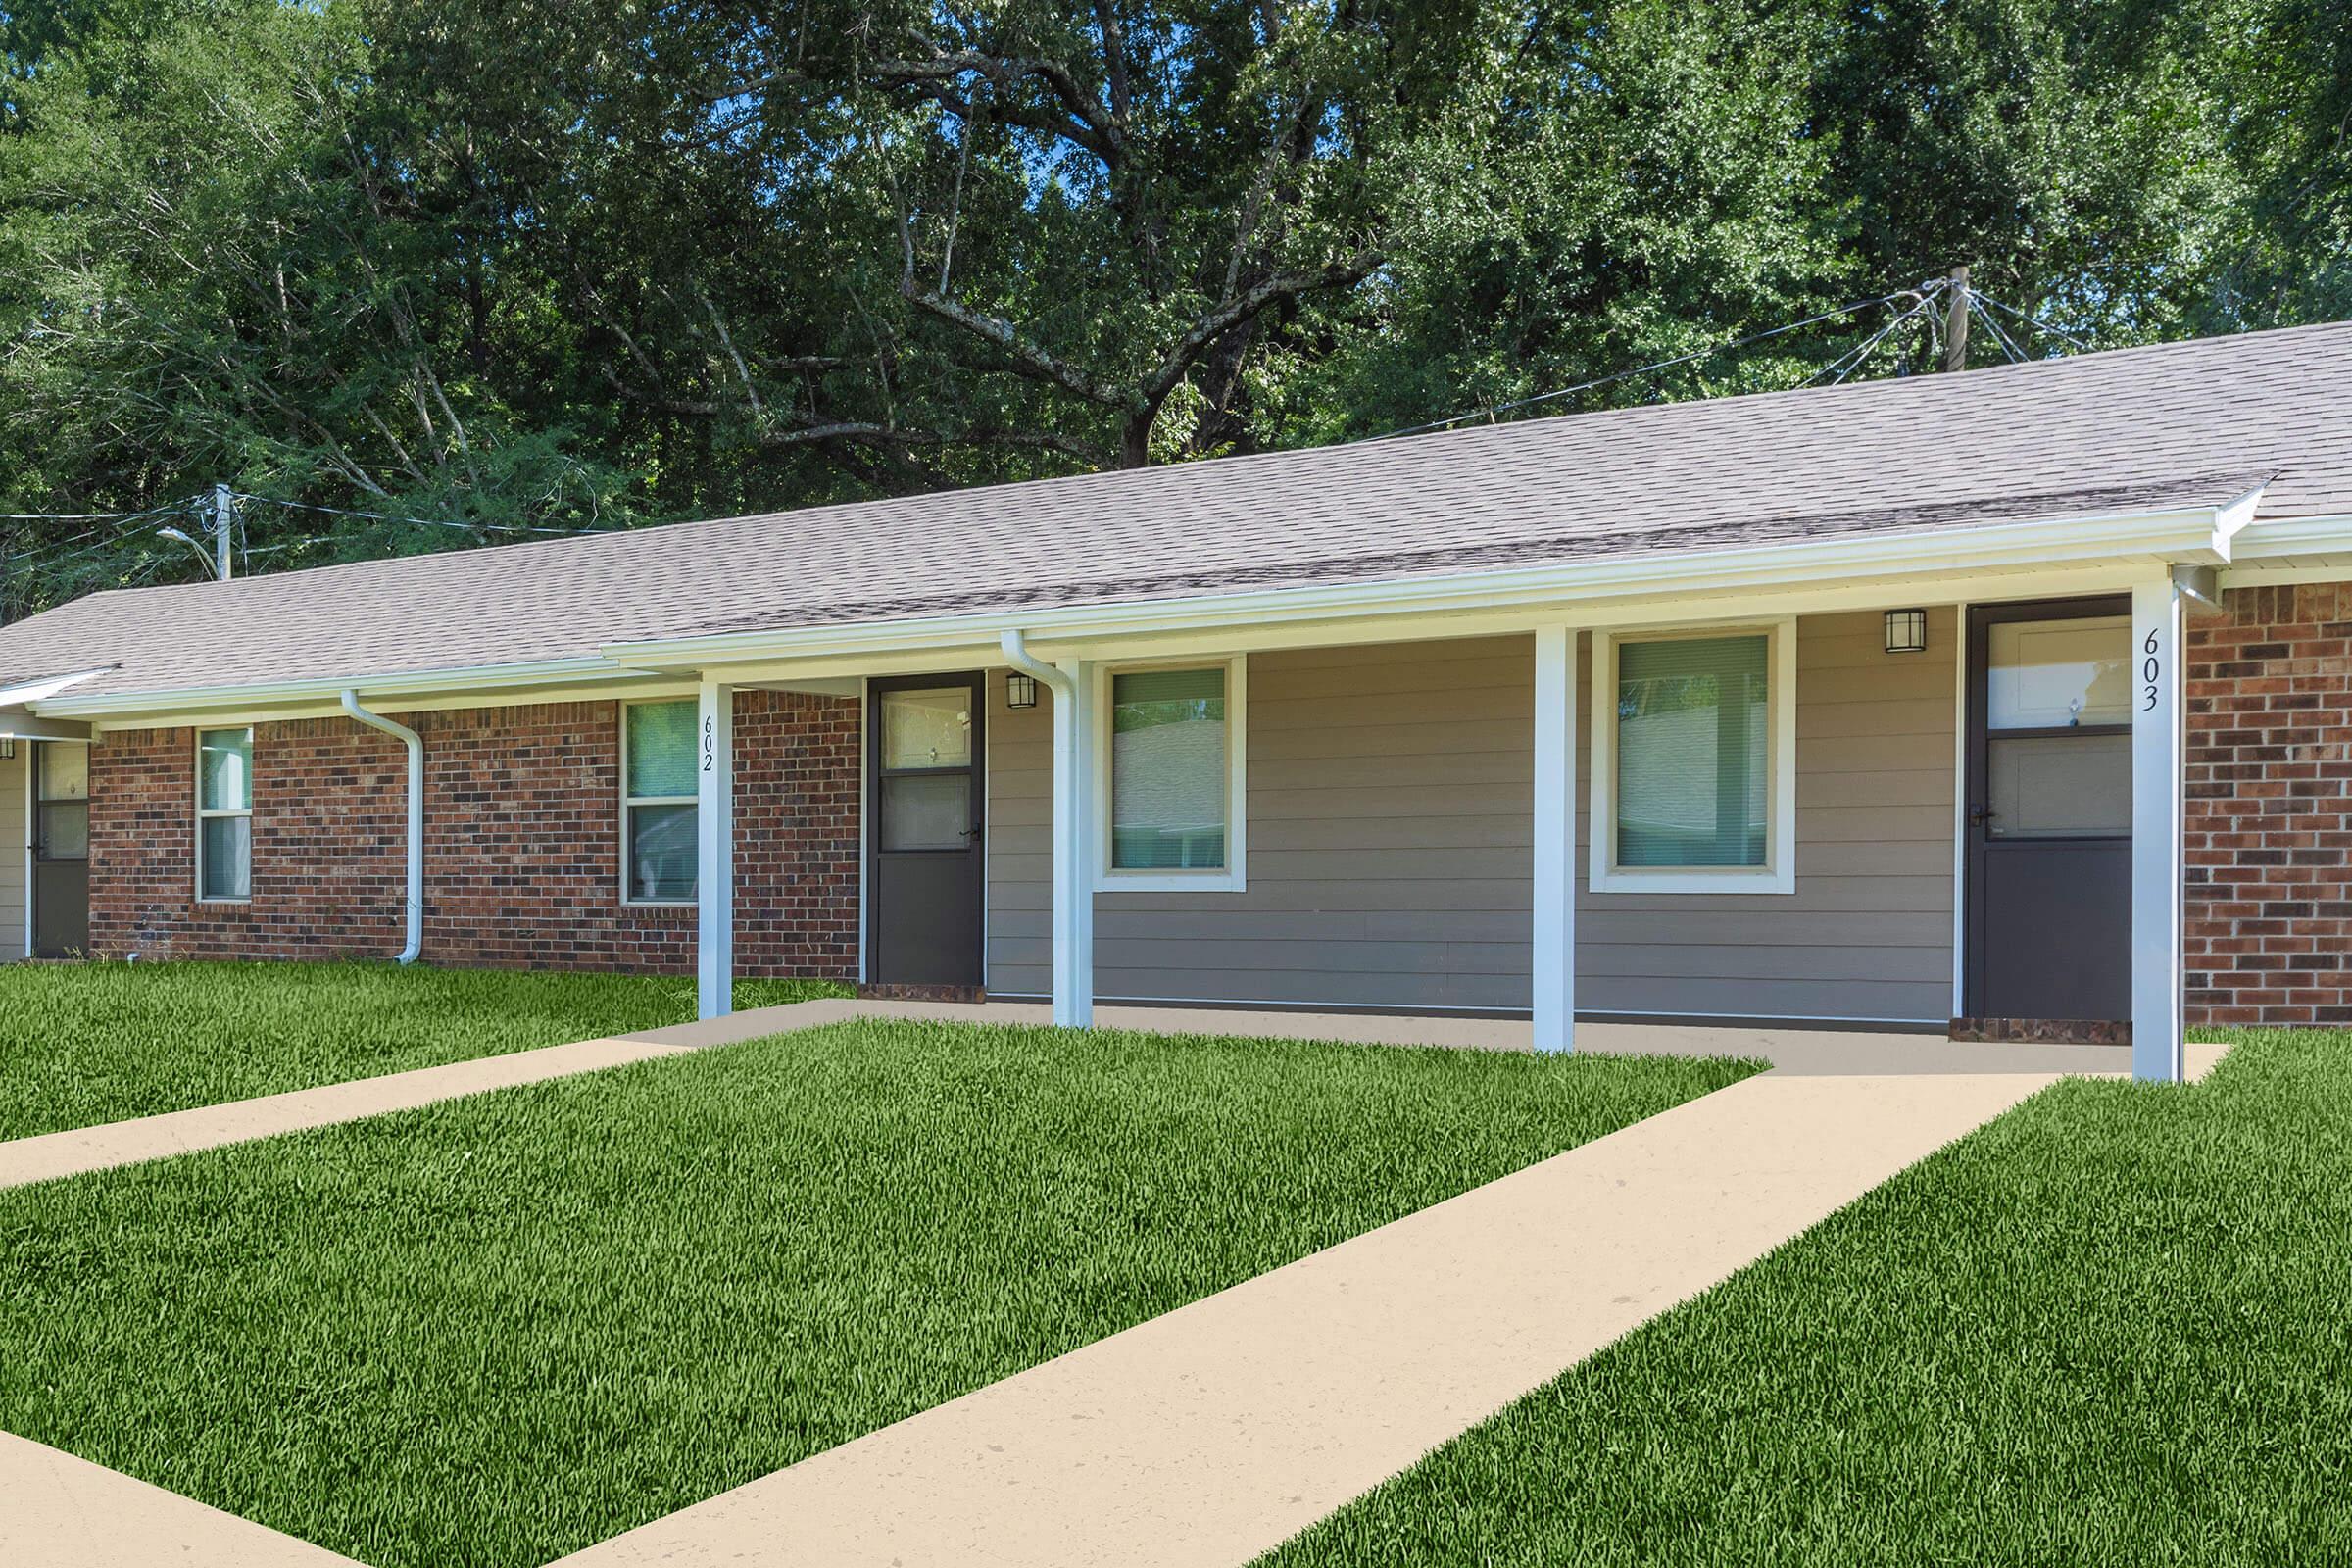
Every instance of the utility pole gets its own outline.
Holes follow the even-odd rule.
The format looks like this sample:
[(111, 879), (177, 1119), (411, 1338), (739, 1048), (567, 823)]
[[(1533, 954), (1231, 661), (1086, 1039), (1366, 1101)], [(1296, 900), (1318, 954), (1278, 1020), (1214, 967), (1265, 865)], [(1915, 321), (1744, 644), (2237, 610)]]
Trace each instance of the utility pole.
[(1947, 290), (1944, 354), (1941, 368), (1947, 372), (1963, 370), (1966, 367), (1967, 334), (1970, 311), (1970, 267), (1964, 264), (1954, 268), (1950, 274)]
[(228, 581), (232, 574), (231, 530), (232, 512), (231, 493), (227, 483), (215, 485), (214, 496), (215, 573), (218, 581)]

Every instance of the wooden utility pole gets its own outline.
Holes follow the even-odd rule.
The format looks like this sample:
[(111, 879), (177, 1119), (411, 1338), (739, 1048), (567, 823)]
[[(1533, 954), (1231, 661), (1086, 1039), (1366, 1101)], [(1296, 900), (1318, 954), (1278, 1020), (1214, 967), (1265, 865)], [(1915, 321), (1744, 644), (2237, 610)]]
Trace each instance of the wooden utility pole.
[(1946, 372), (1963, 370), (1966, 367), (1967, 336), (1970, 311), (1970, 267), (1964, 264), (1954, 268), (1950, 274), (1947, 295), (1944, 353), (1941, 368)]
[(213, 515), (215, 550), (214, 569), (217, 580), (227, 581), (232, 574), (231, 522), (233, 514), (230, 488), (225, 484), (216, 484), (214, 493)]

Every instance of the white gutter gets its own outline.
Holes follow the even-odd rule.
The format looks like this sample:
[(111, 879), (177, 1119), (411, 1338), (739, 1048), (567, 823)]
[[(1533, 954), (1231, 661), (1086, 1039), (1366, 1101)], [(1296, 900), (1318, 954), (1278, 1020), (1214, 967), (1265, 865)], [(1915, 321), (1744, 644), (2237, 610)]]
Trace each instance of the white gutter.
[(110, 672), (118, 666), (108, 665), (67, 674), (51, 676), (13, 684), (0, 689), (0, 706), (12, 706), (39, 701), (97, 675)]
[(1440, 613), (1657, 595), (1682, 597), (1889, 576), (1942, 575), (2136, 560), (2226, 565), (2231, 537), (2260, 495), (2255, 491), (2225, 504), (2062, 517), (1671, 554), (1592, 558), (1568, 564), (1145, 600), (982, 612), (870, 622), (609, 643), (599, 651), (616, 663), (654, 669), (700, 668), (721, 662), (857, 655), (994, 640), (1016, 616), (1023, 632), (1056, 639), (1406, 612)]
[(1070, 676), (1056, 666), (1039, 660), (1026, 650), (1024, 631), (1007, 629), (1002, 632), (1000, 642), (1001, 651), (1009, 666), (1042, 682), (1060, 699), (1075, 694), (1075, 685)]
[(492, 689), (591, 687), (633, 678), (666, 678), (662, 671), (623, 665), (602, 657), (579, 658), (415, 671), (364, 672), (333, 677), (122, 693), (102, 696), (38, 699), (35, 710), (73, 717), (102, 717), (115, 712), (148, 713), (172, 710), (194, 712), (314, 701), (333, 703), (354, 680), (362, 681), (380, 699), (389, 693), (421, 698), (447, 692), (466, 694)]
[(2229, 565), (2231, 557), (2352, 544), (2352, 519), (2337, 517), (2246, 525), (2261, 493), (2258, 488), (2225, 503), (2132, 512), (2025, 519), (1902, 533), (1790, 541), (1736, 549), (1585, 560), (1562, 564), (1076, 605), (608, 643), (596, 656), (471, 667), (77, 698), (67, 690), (31, 702), (33, 712), (79, 720), (238, 710), (278, 703), (328, 699), (356, 677), (380, 696), (607, 684), (614, 680), (667, 678), (728, 662), (886, 657), (950, 649), (958, 660), (1016, 626), (1025, 634), (1063, 640), (1406, 614), (1457, 614), (1538, 607), (1766, 592), (1810, 584), (1944, 577), (2134, 561)]
[(347, 688), (340, 693), (343, 710), (355, 720), (402, 740), (407, 748), (407, 862), (406, 944), (395, 960), (402, 965), (413, 964), (420, 955), (423, 937), (423, 750), (421, 737), (413, 729), (362, 708), (357, 691)]

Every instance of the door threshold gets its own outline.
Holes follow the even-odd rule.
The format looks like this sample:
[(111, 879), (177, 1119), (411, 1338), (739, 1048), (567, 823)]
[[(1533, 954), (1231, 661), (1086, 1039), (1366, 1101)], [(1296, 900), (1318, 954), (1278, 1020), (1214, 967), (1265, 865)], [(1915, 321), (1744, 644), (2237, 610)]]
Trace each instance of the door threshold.
[(1955, 1042), (2105, 1045), (2128, 1047), (2132, 1042), (2132, 1026), (2129, 1020), (2034, 1019), (2005, 1018), (1956, 1018), (1951, 1021), (1947, 1038)]
[(859, 983), (855, 990), (858, 1000), (970, 1004), (985, 1004), (988, 999), (985, 988), (978, 986), (869, 983)]

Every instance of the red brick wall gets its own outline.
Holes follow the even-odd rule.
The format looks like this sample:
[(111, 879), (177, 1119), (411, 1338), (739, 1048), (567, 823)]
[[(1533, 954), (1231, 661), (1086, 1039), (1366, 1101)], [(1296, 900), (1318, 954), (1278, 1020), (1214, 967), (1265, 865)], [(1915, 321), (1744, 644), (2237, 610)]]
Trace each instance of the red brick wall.
[[(389, 956), (401, 947), (405, 867), (405, 749), (389, 736), (340, 718), (259, 724), (255, 730), (252, 901), (211, 905), (194, 899), (193, 735), (187, 728), (109, 733), (92, 749), (90, 938), (98, 955), (198, 957)], [(690, 972), (696, 940), (692, 908), (625, 906), (619, 888), (618, 705), (602, 702), (399, 713), (424, 737), (426, 764), (426, 960), (444, 964)], [(856, 701), (746, 690), (737, 695), (737, 964), (743, 975), (856, 975), (858, 897), (859, 722)]]
[(2185, 954), (2189, 1017), (2200, 1024), (2352, 1024), (2352, 978), (2344, 959), (2352, 939), (2352, 583), (2317, 583), (2230, 590), (2226, 616), (2192, 622), (2189, 640)]

